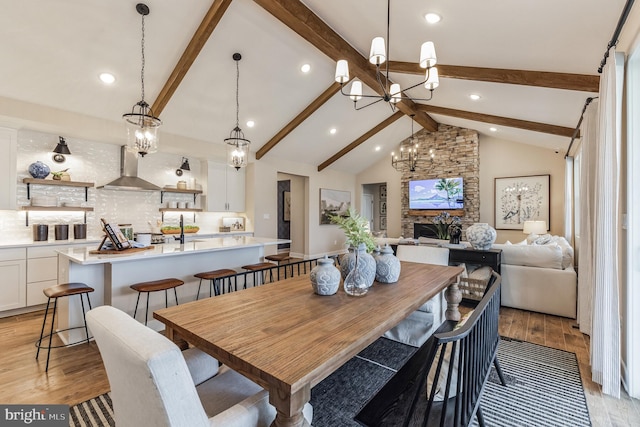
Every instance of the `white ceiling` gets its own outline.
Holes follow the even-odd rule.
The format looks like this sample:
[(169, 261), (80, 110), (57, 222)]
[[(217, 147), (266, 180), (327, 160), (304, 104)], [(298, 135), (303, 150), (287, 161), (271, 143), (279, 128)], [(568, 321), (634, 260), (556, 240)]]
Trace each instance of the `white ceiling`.
[[(32, 0), (28, 1), (0, 0), (0, 26), (3, 36), (0, 45), (0, 96), (116, 121), (140, 99), (140, 17), (132, 0)], [(235, 124), (235, 65), (231, 54), (240, 51), (240, 125), (255, 152), (333, 83), (335, 63), (251, 0), (234, 0), (161, 115), (164, 132), (221, 145)], [(390, 58), (395, 61), (417, 62), (421, 42), (434, 40), (441, 64), (587, 74), (595, 74), (624, 5), (624, 0), (392, 0)], [(593, 93), (443, 78), (430, 105), (574, 128), (586, 99)], [(392, 114), (384, 103), (355, 112), (350, 101), (338, 93), (264, 156), (318, 165)], [(212, 2), (208, 0), (146, 1), (152, 12), (146, 19), (146, 40), (145, 99), (152, 105)], [(305, 4), (362, 54), (367, 56), (371, 38), (386, 32), (386, 2), (382, 0), (303, 0)], [(397, 143), (410, 135), (410, 119), (403, 117), (333, 164), (328, 168), (357, 173), (389, 154)], [(494, 137), (565, 151), (570, 138), (500, 126)], [(439, 123), (472, 128), (486, 135), (491, 124), (432, 114)], [(117, 83), (107, 88), (96, 77), (105, 70), (115, 74)], [(419, 76), (391, 74), (404, 88), (419, 81)], [(428, 25), (422, 17), (428, 11), (438, 12), (444, 18), (437, 25)], [(299, 67), (306, 62), (312, 65), (312, 72), (303, 75)], [(409, 93), (419, 98), (428, 95), (419, 87)], [(483, 98), (474, 102), (467, 97), (472, 92)], [(245, 122), (254, 119), (257, 126), (248, 129)], [(336, 135), (329, 135), (329, 129), (336, 127)]]

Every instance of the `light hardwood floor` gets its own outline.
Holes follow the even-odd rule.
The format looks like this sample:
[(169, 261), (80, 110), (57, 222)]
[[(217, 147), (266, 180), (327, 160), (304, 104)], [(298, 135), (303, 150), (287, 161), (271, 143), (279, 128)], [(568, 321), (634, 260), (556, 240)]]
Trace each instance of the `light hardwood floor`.
[[(45, 373), (46, 350), (42, 351), (39, 360), (35, 360), (36, 349), (34, 344), (40, 333), (43, 311), (0, 319), (0, 335), (2, 344), (0, 348), (0, 404), (75, 404), (109, 391), (108, 380), (95, 343), (78, 345), (73, 347), (52, 350), (49, 372)], [(579, 364), (593, 426), (640, 426), (640, 402), (636, 399), (630, 399), (626, 394), (619, 400), (601, 394), (599, 386), (591, 381), (591, 371), (589, 365), (589, 337), (580, 333), (572, 320), (563, 318), (502, 307), (499, 326), (501, 335), (576, 353)]]

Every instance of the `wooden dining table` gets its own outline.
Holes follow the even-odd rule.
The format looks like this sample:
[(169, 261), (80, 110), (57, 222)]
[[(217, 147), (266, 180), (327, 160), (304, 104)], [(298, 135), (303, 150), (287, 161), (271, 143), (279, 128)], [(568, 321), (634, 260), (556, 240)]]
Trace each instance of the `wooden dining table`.
[(308, 426), (302, 414), (303, 407), (310, 399), (310, 392), (313, 387), (443, 289), (450, 287), (445, 293), (448, 302), (447, 319), (459, 320), (458, 304), (462, 298), (456, 284), (462, 268), (458, 267), (402, 262), (400, 278), (396, 284), (375, 283), (364, 296), (356, 297), (346, 294), (342, 288), (333, 296), (322, 296), (314, 294), (308, 274), (244, 290), (154, 311), (154, 318), (165, 324), (167, 337), (177, 342), (184, 341), (199, 348), (268, 390), (270, 403), (278, 410), (272, 427)]

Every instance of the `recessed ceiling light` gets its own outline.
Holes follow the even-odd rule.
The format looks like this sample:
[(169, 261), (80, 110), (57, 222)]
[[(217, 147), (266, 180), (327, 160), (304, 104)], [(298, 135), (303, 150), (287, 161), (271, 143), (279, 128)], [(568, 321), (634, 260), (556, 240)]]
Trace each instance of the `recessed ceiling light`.
[(255, 126), (255, 122), (252, 120), (250, 120), (246, 122), (247, 127), (251, 128)]
[(481, 96), (477, 94), (473, 94), (469, 95), (469, 97), (470, 99), (475, 101), (481, 99)]
[(428, 23), (433, 24), (438, 22), (441, 20), (441, 16), (435, 13), (427, 13), (426, 15), (425, 13), (425, 18)]
[(498, 129), (494, 127), (491, 127), (488, 129), (492, 132), (496, 132), (497, 130)]
[(301, 71), (304, 73), (308, 73), (309, 72), (311, 68), (310, 64), (303, 64), (301, 67)]
[(337, 130), (336, 128), (331, 128), (329, 131), (329, 133), (333, 135), (334, 134), (336, 134)]
[(104, 72), (99, 75), (100, 80), (105, 84), (107, 84), (109, 85), (114, 83), (115, 81), (115, 77), (113, 74)]
[(375, 149), (375, 151), (380, 151), (381, 149), (381, 147), (380, 146), (376, 146)]

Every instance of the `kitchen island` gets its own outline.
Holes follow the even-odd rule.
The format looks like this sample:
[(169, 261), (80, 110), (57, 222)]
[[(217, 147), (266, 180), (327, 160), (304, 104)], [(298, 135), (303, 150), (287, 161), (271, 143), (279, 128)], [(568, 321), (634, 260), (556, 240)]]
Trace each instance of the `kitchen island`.
[[(241, 270), (240, 266), (262, 261), (265, 254), (265, 247), (291, 242), (289, 240), (253, 237), (249, 236), (230, 236), (220, 238), (196, 239), (183, 244), (171, 243), (152, 245), (151, 249), (134, 252), (124, 252), (120, 254), (91, 254), (92, 247), (73, 247), (58, 251), (59, 283), (72, 282), (82, 282), (94, 288), (95, 292), (90, 294), (93, 308), (100, 305), (111, 305), (132, 315), (134, 310), (138, 293), (128, 287), (139, 282), (170, 278), (178, 278), (186, 283), (177, 288), (178, 300), (183, 303), (195, 300), (199, 281), (193, 275), (201, 272), (224, 268)], [(82, 324), (82, 310), (79, 298), (64, 298), (59, 301), (59, 329)], [(165, 299), (162, 292), (150, 294), (151, 298), (149, 305), (150, 312), (165, 306)], [(61, 336), (63, 340), (69, 339), (73, 341), (80, 339), (83, 332), (72, 331), (71, 336)], [(202, 285), (201, 296), (209, 296), (209, 285), (208, 281)], [(149, 326), (158, 330), (164, 328), (160, 322), (149, 320)], [(145, 300), (143, 295), (140, 303), (144, 309)], [(170, 295), (169, 302), (175, 304), (174, 298)]]

